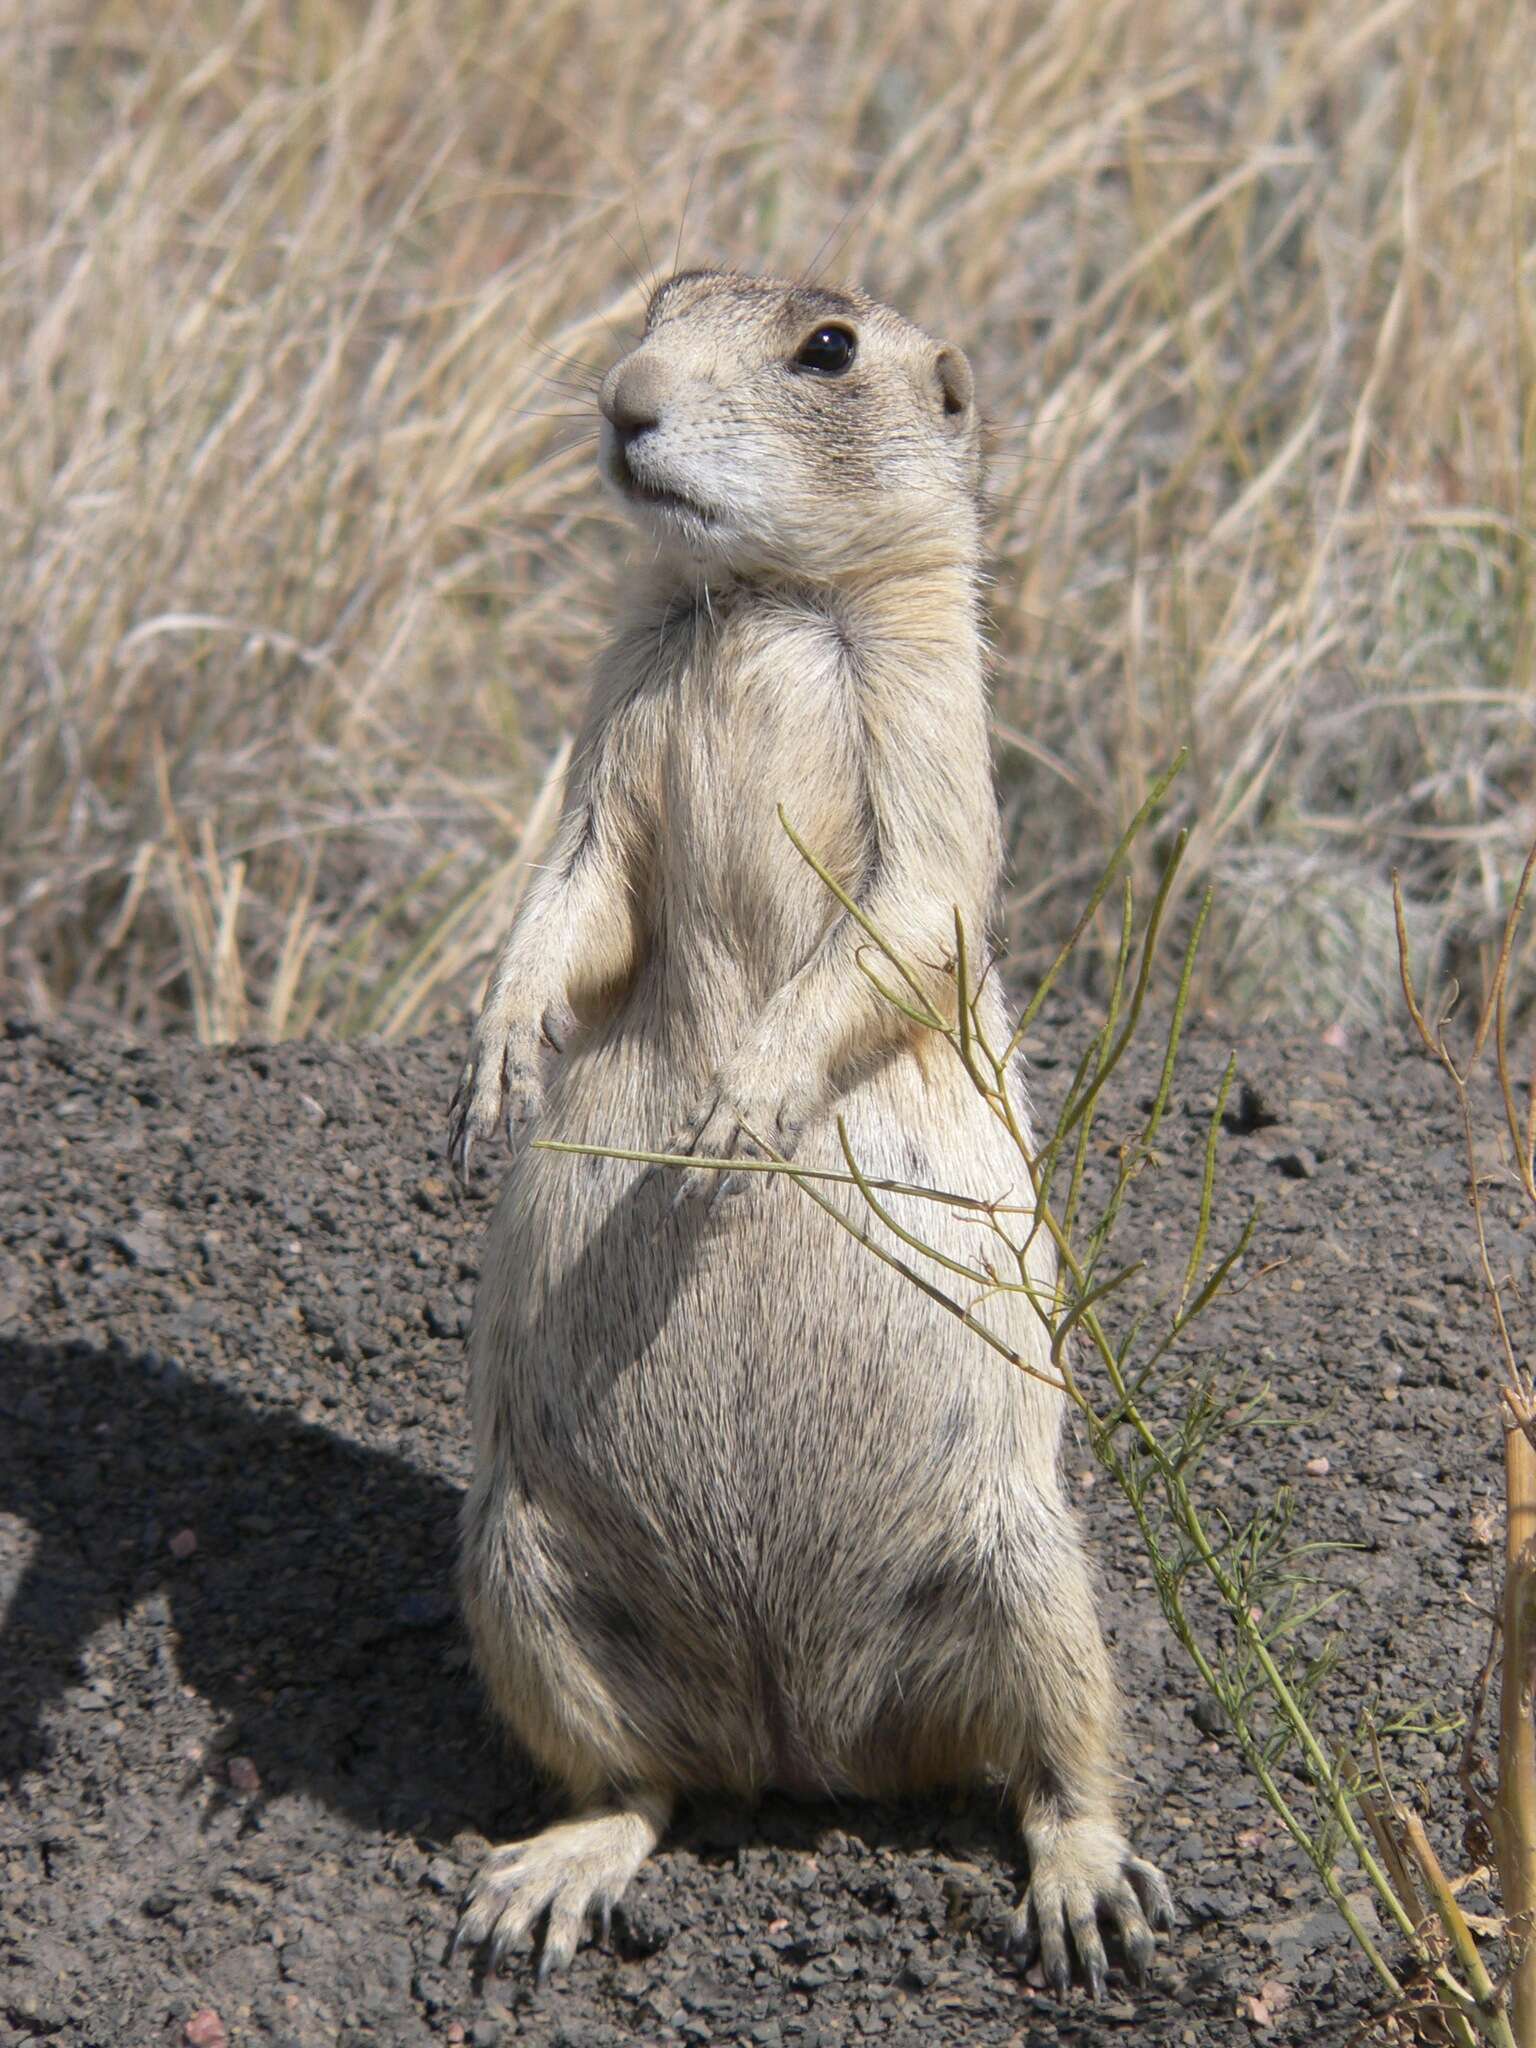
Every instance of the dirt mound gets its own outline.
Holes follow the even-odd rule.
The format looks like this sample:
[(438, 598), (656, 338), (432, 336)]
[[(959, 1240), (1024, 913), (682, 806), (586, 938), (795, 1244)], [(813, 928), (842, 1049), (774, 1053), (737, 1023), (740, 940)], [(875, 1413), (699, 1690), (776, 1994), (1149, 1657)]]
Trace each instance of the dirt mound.
[[(444, 1109), (463, 1049), (458, 1031), (400, 1047), (143, 1048), (16, 1024), (0, 1047), (0, 1589), (5, 1612), (0, 1728), (0, 2041), (127, 2045), (218, 2039), (215, 2012), (230, 2043), (720, 2043), (1281, 2042), (1345, 2038), (1369, 1994), (1307, 1870), (1278, 1834), (1168, 1638), (1119, 1502), (1075, 1479), (1098, 1551), (1128, 1714), (1129, 1815), (1139, 1850), (1162, 1863), (1183, 1909), (1150, 1991), (1097, 2008), (1032, 1987), (995, 1949), (1018, 1869), (1006, 1828), (985, 1802), (691, 1809), (640, 1881), (609, 1951), (588, 1949), (548, 1992), (442, 1967), (457, 1900), (483, 1840), (525, 1832), (542, 1810), (533, 1778), (500, 1748), (469, 1673), (447, 1579), (456, 1506), (467, 1472), (462, 1349), (491, 1178), (461, 1197), (439, 1160)], [(1237, 1504), (1286, 1482), (1299, 1488), (1309, 1533), (1360, 1545), (1332, 1561), (1351, 1676), (1382, 1684), (1385, 1704), (1462, 1708), (1484, 1644), (1466, 1601), (1490, 1596), (1489, 1509), (1498, 1493), (1493, 1364), (1473, 1271), (1456, 1131), (1435, 1073), (1399, 1048), (1258, 1040), (1241, 1051), (1249, 1097), (1223, 1137), (1218, 1227), (1265, 1205), (1249, 1276), (1201, 1335), (1274, 1380), (1280, 1418), (1213, 1475)], [(1226, 1046), (1193, 1037), (1162, 1171), (1140, 1187), (1125, 1244), (1161, 1272), (1183, 1251), (1207, 1108)], [(1404, 1775), (1448, 1786), (1454, 1738), (1415, 1736), (1399, 1748)], [(1496, 1249), (1523, 1267), (1525, 1239), (1500, 1219)], [(1039, 1087), (1061, 1081), (1044, 1042)]]

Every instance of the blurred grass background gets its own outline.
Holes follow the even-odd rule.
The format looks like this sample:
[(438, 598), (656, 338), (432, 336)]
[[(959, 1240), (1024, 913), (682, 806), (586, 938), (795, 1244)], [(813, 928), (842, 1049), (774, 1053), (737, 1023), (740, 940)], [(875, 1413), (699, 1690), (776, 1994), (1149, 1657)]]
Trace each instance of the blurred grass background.
[(1226, 1017), (1369, 1028), (1398, 1012), (1387, 871), (1402, 868), (1421, 965), (1479, 982), (1482, 938), (1536, 825), (1536, 148), (1532, 0), (809, 0), (683, 0), (627, 7), (612, 0), (8, 0), (0, 20), (0, 998), (12, 1009), (227, 1036), (415, 1030), (470, 1003), (558, 789), (559, 747), (611, 608), (627, 539), (595, 488), (590, 382), (634, 330), (647, 276), (682, 261), (853, 278), (970, 352), (993, 424), (997, 755), (1013, 860), (1007, 936), (1026, 967), (1050, 955), (1147, 783), (1181, 744), (1193, 751), (1167, 823), (1193, 828), (1183, 888), (1220, 887), (1200, 999)]

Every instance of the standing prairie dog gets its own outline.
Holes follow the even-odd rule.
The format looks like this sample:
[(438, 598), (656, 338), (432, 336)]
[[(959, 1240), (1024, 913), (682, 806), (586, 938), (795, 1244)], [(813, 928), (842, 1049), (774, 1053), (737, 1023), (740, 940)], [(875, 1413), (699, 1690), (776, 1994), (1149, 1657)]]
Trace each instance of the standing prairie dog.
[[(1057, 1473), (1063, 1397), (1006, 1362), (868, 1252), (782, 1176), (644, 1166), (521, 1147), (488, 1233), (470, 1348), (476, 1473), (463, 1516), (460, 1582), (481, 1673), (508, 1728), (569, 1794), (571, 1818), (490, 1854), (467, 1898), (459, 1935), (496, 1962), (542, 1922), (541, 1973), (569, 1960), (591, 1916), (602, 1923), (690, 1789), (881, 1795), (1001, 1773), (1028, 1849), (1029, 1883), (1013, 1931), (1063, 1986), (1075, 1959), (1095, 1993), (1105, 1982), (1101, 1919), (1140, 1972), (1171, 1909), (1161, 1875), (1131, 1853), (1113, 1810), (1115, 1696), (1080, 1540)], [(836, 1116), (868, 1174), (982, 1198), (1028, 1200), (1021, 1162), (951, 1052), (881, 997), (857, 965), (865, 935), (788, 843), (777, 808), (949, 1008), (956, 907), (979, 944), (1000, 879), (979, 609), (979, 434), (967, 361), (861, 294), (695, 271), (656, 291), (641, 340), (602, 383), (600, 467), (654, 552), (598, 669), (557, 835), (501, 953), (450, 1119), (457, 1164), (494, 1131), (726, 1159), (767, 1145), (808, 1165), (841, 1167)], [(950, 1257), (974, 1257), (977, 1226), (956, 1209), (906, 1198), (909, 1223)], [(1017, 1295), (989, 1310), (1015, 1351), (1050, 1370), (1044, 1331)], [(995, 1043), (1008, 1036), (995, 979), (984, 999)]]

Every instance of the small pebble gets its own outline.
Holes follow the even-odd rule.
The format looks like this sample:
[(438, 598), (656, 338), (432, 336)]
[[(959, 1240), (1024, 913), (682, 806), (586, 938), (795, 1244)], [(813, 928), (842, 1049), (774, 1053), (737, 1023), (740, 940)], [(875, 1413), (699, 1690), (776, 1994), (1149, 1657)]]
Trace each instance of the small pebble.
[(243, 1755), (230, 1758), (226, 1768), (227, 1779), (232, 1789), (243, 1796), (253, 1796), (261, 1791), (261, 1780), (257, 1768), (252, 1759)]
[(227, 2048), (227, 2032), (218, 2012), (212, 2008), (201, 2008), (184, 2023), (183, 2038), (190, 2048)]
[(1318, 1157), (1309, 1147), (1298, 1145), (1276, 1154), (1271, 1162), (1287, 1179), (1310, 1179), (1316, 1175), (1318, 1168)]
[(1278, 1980), (1269, 1980), (1262, 1983), (1257, 1993), (1241, 1997), (1239, 2006), (1257, 2027), (1266, 2029), (1274, 2025), (1279, 2014), (1292, 2004), (1295, 1995), (1292, 1987)]
[(198, 1546), (198, 1541), (195, 1531), (190, 1528), (183, 1528), (171, 1536), (168, 1541), (168, 1547), (172, 1555), (181, 1560), (188, 1558), (195, 1552)]
[(1202, 1734), (1214, 1738), (1224, 1733), (1230, 1725), (1227, 1712), (1218, 1700), (1207, 1694), (1200, 1694), (1190, 1708), (1190, 1717)]
[(1304, 1468), (1308, 1476), (1319, 1478), (1327, 1476), (1331, 1469), (1330, 1460), (1325, 1456), (1320, 1455), (1307, 1460)]

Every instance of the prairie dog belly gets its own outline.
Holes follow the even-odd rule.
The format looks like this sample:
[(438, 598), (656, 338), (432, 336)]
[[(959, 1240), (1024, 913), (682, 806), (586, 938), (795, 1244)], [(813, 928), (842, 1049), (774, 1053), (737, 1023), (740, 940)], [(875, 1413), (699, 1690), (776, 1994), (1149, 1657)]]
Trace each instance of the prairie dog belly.
[[(515, 1486), (543, 1504), (575, 1571), (625, 1575), (646, 1545), (729, 1626), (734, 1602), (758, 1610), (790, 1553), (820, 1556), (827, 1575), (859, 1574), (923, 1512), (980, 1515), (1011, 1472), (1054, 1495), (1055, 1396), (1019, 1372), (883, 1264), (788, 1180), (765, 1175), (719, 1209), (673, 1212), (674, 1177), (629, 1162), (532, 1150), (517, 1161), (491, 1228), (475, 1325), (473, 1403), (483, 1459), (494, 1441)], [(869, 1175), (1017, 1203), (1023, 1167), (950, 1054), (941, 1046), (925, 1065), (903, 1054), (849, 1093), (840, 1107), (856, 1157)], [(627, 1033), (575, 1057), (550, 1100), (543, 1135), (650, 1150), (666, 1143), (693, 1095), (670, 1060), (654, 1063)], [(952, 1258), (998, 1257), (990, 1232), (966, 1212), (898, 1196), (892, 1210)], [(1031, 1310), (1018, 1299), (991, 1305), (987, 1318), (1019, 1351), (1044, 1353)], [(799, 1162), (843, 1170), (834, 1124), (807, 1132)], [(859, 1194), (820, 1184), (858, 1228), (866, 1219)], [(622, 1544), (592, 1506), (601, 1500), (628, 1533)], [(935, 1282), (962, 1294), (967, 1284), (933, 1266)]]

